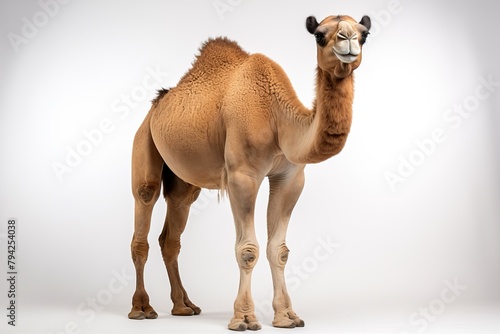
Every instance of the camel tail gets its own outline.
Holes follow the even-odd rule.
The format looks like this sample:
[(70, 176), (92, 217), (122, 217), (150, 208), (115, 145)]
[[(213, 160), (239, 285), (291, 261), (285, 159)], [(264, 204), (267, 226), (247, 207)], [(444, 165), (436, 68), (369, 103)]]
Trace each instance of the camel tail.
[(170, 89), (163, 88), (159, 90), (158, 89), (156, 98), (151, 101), (153, 106), (156, 106), (164, 96), (168, 93)]
[[(163, 163), (162, 172), (162, 176), (163, 194), (166, 199), (166, 197), (168, 192), (171, 188), (174, 175), (173, 173), (165, 162)], [(157, 90), (157, 96), (151, 101), (152, 103), (152, 108), (157, 107), (157, 106), (165, 95), (169, 92), (170, 89), (164, 88), (160, 88), (162, 89)]]

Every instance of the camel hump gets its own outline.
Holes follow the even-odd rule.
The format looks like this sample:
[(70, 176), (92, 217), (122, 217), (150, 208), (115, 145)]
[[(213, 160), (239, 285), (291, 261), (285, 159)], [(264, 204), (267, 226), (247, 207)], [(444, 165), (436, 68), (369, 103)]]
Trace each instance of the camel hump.
[(233, 41), (226, 37), (209, 38), (205, 43), (203, 43), (199, 50), (200, 54), (197, 58), (200, 58), (206, 55), (213, 57), (225, 57), (223, 56), (232, 57), (245, 57), (249, 54), (241, 48), (237, 42)]
[(199, 53), (196, 57), (191, 68), (180, 80), (178, 86), (179, 86), (185, 83), (189, 85), (199, 83), (200, 79), (206, 83), (232, 71), (244, 62), (250, 55), (240, 47), (236, 42), (232, 41), (225, 37), (219, 37), (214, 39), (210, 39), (203, 43), (199, 50)]
[(249, 54), (240, 47), (239, 44), (225, 37), (219, 37), (214, 39), (210, 39), (203, 44), (200, 48), (192, 69), (193, 72), (200, 71), (203, 73), (209, 73), (212, 71), (231, 71), (236, 65), (236, 67), (249, 57)]

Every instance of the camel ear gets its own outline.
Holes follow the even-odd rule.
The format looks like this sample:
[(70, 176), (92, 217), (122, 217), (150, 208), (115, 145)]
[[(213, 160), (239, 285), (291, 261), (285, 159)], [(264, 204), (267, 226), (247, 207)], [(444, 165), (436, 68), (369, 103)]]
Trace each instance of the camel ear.
[(367, 28), (368, 32), (370, 30), (371, 26), (371, 20), (369, 16), (364, 15), (359, 23)]
[(365, 15), (365, 17), (364, 15), (359, 23), (364, 26), (367, 30), (363, 32), (362, 33), (362, 37), (360, 41), (360, 44), (363, 45), (366, 41), (367, 38), (369, 34), (369, 31), (371, 27), (371, 21), (370, 17)]
[(314, 34), (319, 24), (314, 16), (309, 16), (306, 20), (306, 27), (309, 33)]
[(319, 24), (314, 16), (309, 16), (306, 20), (306, 27), (309, 32), (315, 36), (316, 41), (320, 47), (324, 47), (327, 43), (325, 38), (325, 34), (323, 32), (317, 31)]

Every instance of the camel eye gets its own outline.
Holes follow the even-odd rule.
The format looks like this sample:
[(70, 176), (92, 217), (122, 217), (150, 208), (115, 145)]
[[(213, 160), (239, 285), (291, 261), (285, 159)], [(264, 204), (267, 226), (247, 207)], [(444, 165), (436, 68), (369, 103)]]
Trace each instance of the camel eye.
[(362, 33), (362, 37), (360, 41), (360, 44), (363, 45), (366, 41), (367, 38), (370, 33), (367, 31), (366, 31)]
[(320, 47), (324, 47), (327, 43), (325, 37), (326, 36), (322, 33), (317, 33), (313, 36), (315, 36), (316, 41)]

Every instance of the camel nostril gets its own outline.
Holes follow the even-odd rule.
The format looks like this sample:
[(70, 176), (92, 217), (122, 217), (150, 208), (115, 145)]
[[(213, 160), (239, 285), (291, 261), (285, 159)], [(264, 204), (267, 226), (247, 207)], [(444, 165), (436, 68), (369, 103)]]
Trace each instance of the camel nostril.
[(347, 40), (350, 38), (341, 32), (340, 31), (337, 35), (338, 38), (342, 40)]

